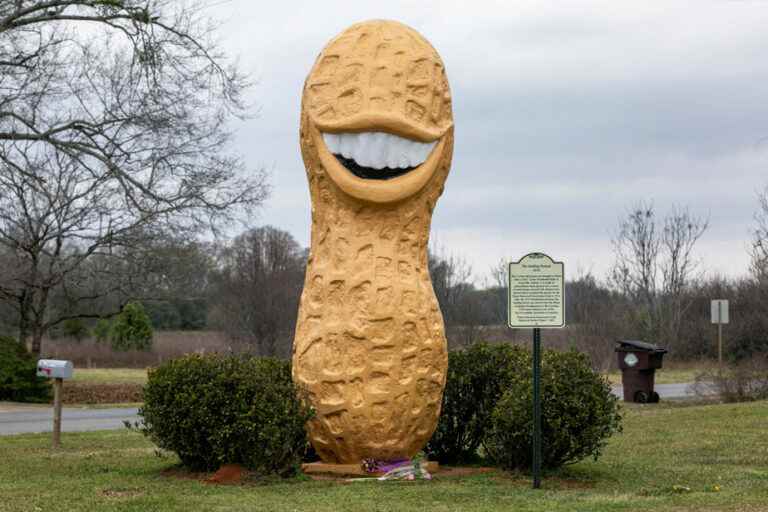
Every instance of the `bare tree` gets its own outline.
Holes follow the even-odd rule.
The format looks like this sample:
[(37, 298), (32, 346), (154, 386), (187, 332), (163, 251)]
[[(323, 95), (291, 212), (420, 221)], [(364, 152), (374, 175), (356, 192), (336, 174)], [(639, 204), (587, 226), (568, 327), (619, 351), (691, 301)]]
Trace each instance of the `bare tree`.
[(692, 298), (686, 293), (697, 279), (702, 277), (699, 268), (699, 262), (694, 256), (693, 252), (696, 244), (708, 227), (709, 223), (708, 219), (693, 216), (688, 209), (675, 208), (665, 217), (661, 236), (662, 254), (662, 260), (660, 264), (660, 270), (662, 277), (662, 287), (660, 321), (665, 328), (664, 334), (671, 341), (676, 341), (680, 336), (680, 328), (685, 314), (692, 304)]
[(625, 317), (627, 309), (627, 300), (619, 293), (597, 279), (590, 270), (577, 269), (576, 278), (565, 282), (566, 306), (566, 316), (570, 341), (578, 350), (588, 354), (595, 368), (606, 371), (615, 364), (614, 342), (627, 336)]
[(649, 317), (655, 315), (657, 291), (657, 277), (659, 249), (661, 243), (657, 231), (655, 215), (652, 203), (640, 203), (631, 210), (625, 219), (620, 220), (618, 233), (612, 241), (615, 255), (615, 260), (612, 272), (612, 278), (614, 282), (624, 294), (643, 304)]
[(452, 319), (460, 307), (466, 287), (461, 286), (471, 278), (472, 273), (471, 266), (462, 258), (454, 254), (449, 254), (443, 249), (431, 248), (429, 252), (428, 266), (434, 290), (446, 321)]
[(0, 280), (0, 297), (17, 310), (20, 340), (31, 340), (30, 349), (39, 354), (43, 332), (67, 318), (51, 316), (49, 301), (56, 287), (70, 286), (82, 265), (92, 257), (117, 257), (148, 236), (156, 240), (166, 233), (191, 237), (203, 229), (214, 228), (262, 203), (268, 191), (265, 174), (258, 170), (245, 175), (243, 161), (226, 151), (231, 137), (227, 122), (248, 112), (240, 94), (248, 84), (235, 67), (226, 65), (226, 59), (212, 39), (215, 27), (201, 14), (204, 5), (172, 0), (5, 0), (0, 3), (0, 246), (11, 267)]
[(428, 264), (434, 291), (444, 318), (449, 343), (454, 346), (463, 346), (473, 342), (477, 333), (481, 312), (481, 305), (478, 300), (475, 288), (471, 282), (472, 272), (471, 266), (460, 256), (448, 253), (444, 248), (437, 249), (433, 247), (429, 251)]
[(498, 325), (505, 325), (508, 320), (508, 273), (509, 261), (503, 257), (499, 262), (491, 267), (489, 273), (489, 279), (487, 279), (485, 288), (492, 296), (489, 305), (489, 314), (494, 323)]
[(289, 233), (267, 226), (250, 230), (239, 236), (221, 250), (218, 256), (220, 268), (214, 279), (212, 295), (220, 326), (235, 340), (246, 345), (259, 355), (287, 357), (290, 353), (300, 297), (303, 286), (306, 254)]
[(768, 186), (758, 195), (759, 208), (755, 216), (755, 220), (756, 224), (753, 230), (753, 235), (751, 255), (751, 270), (754, 276), (762, 283), (768, 283)]
[[(185, 240), (163, 232), (161, 237), (154, 238), (145, 234), (129, 247), (114, 248), (111, 253), (93, 255), (85, 261), (64, 280), (61, 286), (55, 288), (49, 302), (49, 319), (66, 319), (101, 318), (113, 316), (130, 300), (141, 300), (149, 311), (162, 305), (204, 302), (213, 265), (210, 251), (206, 245), (193, 240)], [(204, 324), (204, 312), (199, 311), (200, 321)]]
[(642, 335), (653, 340), (660, 340), (663, 336), (665, 344), (673, 344), (678, 336), (681, 319), (688, 306), (685, 292), (698, 274), (698, 263), (694, 255), (694, 247), (708, 227), (708, 220), (691, 214), (687, 209), (675, 208), (659, 224), (652, 203), (640, 203), (629, 212), (626, 218), (620, 221), (618, 233), (612, 241), (614, 249), (615, 260), (611, 275), (612, 284), (637, 307), (636, 321)]

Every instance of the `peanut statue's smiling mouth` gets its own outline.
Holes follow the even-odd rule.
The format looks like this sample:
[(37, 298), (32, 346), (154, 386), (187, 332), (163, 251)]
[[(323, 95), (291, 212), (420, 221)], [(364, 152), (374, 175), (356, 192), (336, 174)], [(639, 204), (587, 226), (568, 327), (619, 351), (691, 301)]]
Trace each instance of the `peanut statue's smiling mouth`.
[(378, 203), (389, 203), (402, 200), (419, 192), (431, 179), (446, 154), (450, 155), (452, 151), (452, 127), (440, 133), (429, 133), (397, 120), (368, 116), (340, 126), (319, 126), (314, 123), (309, 123), (309, 133), (320, 163), (332, 182), (348, 195), (363, 201)]
[(425, 162), (436, 145), (437, 141), (425, 143), (405, 138), (385, 132), (367, 131), (356, 133), (349, 132), (333, 133), (322, 132), (322, 137), (326, 147), (346, 169), (356, 176), (363, 179), (385, 180), (405, 175)]

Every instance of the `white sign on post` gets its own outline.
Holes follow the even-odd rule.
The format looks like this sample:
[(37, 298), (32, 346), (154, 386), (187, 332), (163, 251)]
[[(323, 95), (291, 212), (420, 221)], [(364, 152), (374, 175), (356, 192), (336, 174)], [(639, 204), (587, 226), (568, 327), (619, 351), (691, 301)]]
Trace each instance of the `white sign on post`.
[(518, 262), (509, 264), (508, 279), (508, 325), (512, 328), (562, 328), (565, 324), (564, 269), (563, 262), (556, 262), (544, 253), (532, 253), (525, 256)]
[(729, 300), (711, 300), (711, 312), (712, 324), (729, 324)]

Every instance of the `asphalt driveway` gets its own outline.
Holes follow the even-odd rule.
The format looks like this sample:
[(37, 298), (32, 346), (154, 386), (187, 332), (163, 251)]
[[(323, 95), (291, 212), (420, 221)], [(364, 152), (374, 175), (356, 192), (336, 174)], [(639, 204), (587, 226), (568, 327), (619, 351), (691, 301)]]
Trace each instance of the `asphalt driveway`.
[[(76, 432), (102, 430), (110, 430), (124, 428), (124, 421), (138, 421), (137, 408), (120, 408), (98, 409), (76, 408), (64, 408), (62, 412), (62, 432)], [(8, 435), (26, 433), (51, 432), (53, 423), (53, 412), (51, 407), (31, 406), (5, 403), (0, 405), (0, 435)]]

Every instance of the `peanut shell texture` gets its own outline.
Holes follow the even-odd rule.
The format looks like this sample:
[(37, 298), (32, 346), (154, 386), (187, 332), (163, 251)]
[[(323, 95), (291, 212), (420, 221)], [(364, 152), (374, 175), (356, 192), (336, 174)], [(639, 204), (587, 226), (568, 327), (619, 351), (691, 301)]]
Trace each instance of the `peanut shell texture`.
[(453, 148), (453, 126), (451, 96), (442, 60), (432, 46), (417, 32), (399, 22), (376, 20), (355, 24), (330, 41), (318, 57), (305, 82), (302, 99), (300, 141), (312, 203), (311, 246), (293, 346), (293, 380), (306, 390), (317, 415), (307, 425), (310, 440), (324, 463), (355, 464), (366, 458), (389, 460), (414, 456), (429, 441), (438, 421), (447, 368), (447, 349), (443, 320), (429, 275), (427, 254), (431, 217), (449, 171)]

